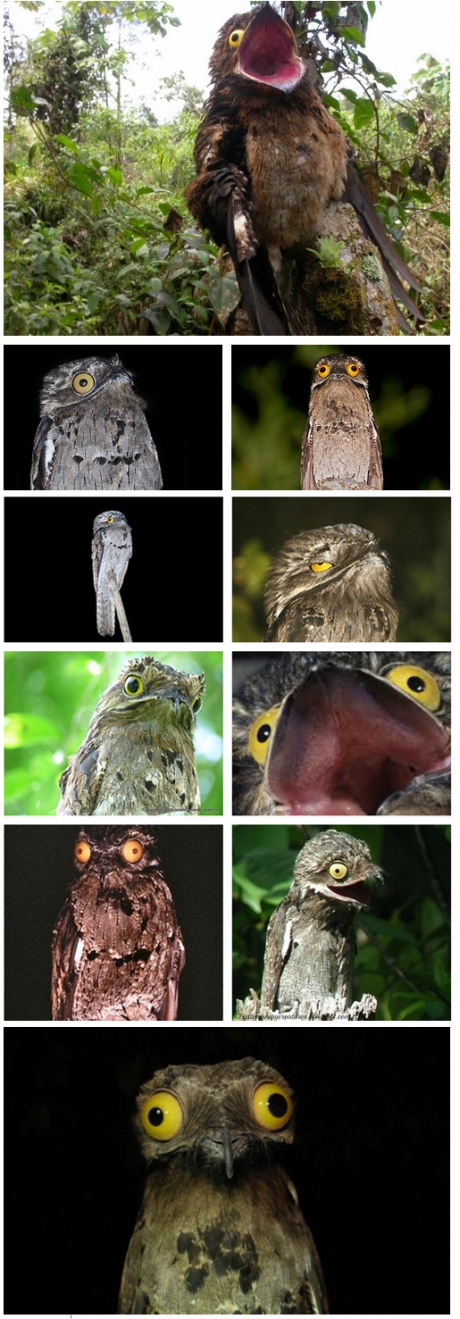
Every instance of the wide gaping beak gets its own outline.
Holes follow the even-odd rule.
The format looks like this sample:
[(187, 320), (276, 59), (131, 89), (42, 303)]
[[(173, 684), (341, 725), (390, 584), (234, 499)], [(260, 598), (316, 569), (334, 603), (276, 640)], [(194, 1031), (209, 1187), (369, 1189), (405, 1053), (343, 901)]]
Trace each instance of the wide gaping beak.
[(268, 85), (285, 92), (292, 91), (296, 86), (304, 74), (304, 64), (299, 56), (295, 37), (289, 25), (267, 3), (256, 13), (246, 29), (238, 50), (237, 71), (246, 78)]

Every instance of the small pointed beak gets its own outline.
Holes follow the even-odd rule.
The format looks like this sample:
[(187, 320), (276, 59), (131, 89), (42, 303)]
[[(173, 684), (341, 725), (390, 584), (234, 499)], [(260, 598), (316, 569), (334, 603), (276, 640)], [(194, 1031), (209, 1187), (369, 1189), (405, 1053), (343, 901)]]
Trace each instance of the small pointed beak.
[(222, 1130), (222, 1144), (223, 1148), (225, 1169), (227, 1177), (231, 1180), (233, 1173), (233, 1155), (232, 1142), (228, 1130), (224, 1128)]

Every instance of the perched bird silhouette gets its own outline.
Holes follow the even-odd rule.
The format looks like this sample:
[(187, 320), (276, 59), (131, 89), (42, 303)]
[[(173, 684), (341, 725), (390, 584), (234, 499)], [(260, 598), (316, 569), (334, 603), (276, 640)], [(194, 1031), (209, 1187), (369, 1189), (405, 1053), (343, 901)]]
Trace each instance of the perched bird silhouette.
[(294, 1096), (288, 1083), (269, 1064), (248, 1057), (238, 1061), (206, 1066), (170, 1066), (156, 1072), (139, 1093), (137, 1124), (143, 1153), (151, 1168), (141, 1208), (126, 1257), (119, 1300), (119, 1313), (196, 1314), (308, 1314), (328, 1313), (327, 1297), (315, 1244), (299, 1208), (297, 1192), (279, 1159), (294, 1139)]
[(358, 357), (341, 354), (321, 358), (315, 365), (311, 389), (308, 419), (302, 441), (301, 470), (301, 489), (344, 489), (367, 490), (384, 488), (380, 442), (370, 403), (367, 377), (364, 365)]
[(297, 534), (285, 544), (273, 561), (267, 577), (264, 596), (268, 626), (265, 641), (395, 641), (398, 615), (392, 592), (388, 558), (373, 533), (355, 524), (338, 524)]
[(153, 834), (137, 825), (80, 830), (73, 852), (78, 875), (71, 885), (55, 926), (52, 939), (52, 1016), (54, 1020), (174, 1020), (177, 1015), (179, 978), (185, 962), (185, 951), (171, 893), (163, 877)]
[(93, 524), (92, 559), (94, 588), (96, 593), (96, 607), (97, 629), (100, 636), (113, 636), (115, 632), (115, 608), (111, 583), (112, 574), (120, 591), (132, 553), (132, 544), (131, 529), (123, 513), (116, 510), (109, 510), (95, 517)]
[(124, 366), (117, 354), (111, 357), (94, 356), (63, 364), (49, 372), (44, 378), (40, 398), (41, 418), (34, 441), (30, 488), (42, 490), (91, 489), (104, 490), (112, 489), (157, 490), (163, 486), (157, 451), (144, 415), (145, 405), (134, 391), (132, 375)]
[(355, 949), (354, 920), (357, 912), (370, 906), (372, 881), (381, 878), (381, 870), (374, 864), (367, 843), (331, 828), (309, 840), (298, 854), (294, 869), (294, 879), (289, 891), (272, 915), (267, 928), (263, 976), (260, 1003), (262, 1009), (275, 1010), (303, 1018), (342, 1015), (353, 1004), (353, 978)]
[(450, 654), (445, 652), (342, 652), (316, 654), (283, 653), (248, 680), (234, 702), (234, 814), (271, 815), (335, 816), (388, 814), (443, 815), (450, 814), (450, 711), (451, 705)]
[(142, 814), (152, 816), (164, 813), (195, 813), (199, 810), (200, 798), (193, 741), (196, 714), (201, 706), (201, 696), (205, 688), (204, 674), (183, 673), (148, 656), (128, 662), (116, 681), (104, 692), (92, 716), (87, 735), (60, 779), (61, 797), (56, 814), (122, 816)]
[(393, 292), (415, 316), (421, 316), (397, 275), (419, 290), (419, 286), (382, 227), (371, 201), (349, 159), (351, 148), (338, 124), (324, 106), (310, 68), (303, 64), (292, 29), (267, 2), (255, 11), (234, 14), (221, 29), (210, 59), (210, 77), (213, 85), (195, 147), (197, 176), (186, 192), (190, 209), (202, 228), (209, 230), (217, 245), (226, 245), (232, 258), (244, 306), (256, 334), (291, 334), (291, 306), (292, 256), (298, 262), (300, 245), (311, 245), (320, 230), (329, 203), (349, 200), (357, 212), (361, 228), (380, 248)]

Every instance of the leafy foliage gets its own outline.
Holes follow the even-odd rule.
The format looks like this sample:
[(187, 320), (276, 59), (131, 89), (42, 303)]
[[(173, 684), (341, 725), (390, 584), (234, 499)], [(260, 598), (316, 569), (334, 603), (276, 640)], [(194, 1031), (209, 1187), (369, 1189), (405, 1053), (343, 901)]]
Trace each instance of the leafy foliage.
[[(132, 651), (125, 654), (95, 652), (75, 653), (8, 652), (5, 656), (5, 813), (13, 815), (54, 815), (59, 799), (58, 781), (71, 756), (78, 748), (87, 731), (90, 718), (103, 691), (115, 679), (130, 655), (141, 656), (142, 651)], [(202, 813), (219, 815), (222, 811), (222, 657), (221, 652), (161, 653), (155, 656), (163, 662), (185, 671), (206, 672), (206, 691), (195, 734), (196, 758), (202, 798)]]
[[(375, 889), (371, 913), (357, 916), (357, 955), (355, 965), (355, 998), (369, 992), (378, 998), (378, 1020), (449, 1020), (450, 950), (449, 896), (450, 892), (449, 844), (450, 830), (443, 826), (346, 826), (344, 831), (365, 840), (376, 863), (385, 868), (384, 888)], [(267, 923), (273, 911), (290, 888), (296, 856), (306, 841), (325, 826), (264, 825), (240, 825), (233, 829), (234, 854), (233, 881), (234, 904), (233, 931), (235, 997), (243, 1000), (251, 988), (260, 990)]]

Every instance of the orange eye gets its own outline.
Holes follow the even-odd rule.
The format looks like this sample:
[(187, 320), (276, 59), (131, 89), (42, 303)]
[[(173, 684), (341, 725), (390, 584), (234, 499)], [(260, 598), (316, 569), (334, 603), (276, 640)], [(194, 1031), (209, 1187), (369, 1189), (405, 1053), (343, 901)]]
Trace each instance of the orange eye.
[(75, 860), (81, 863), (86, 863), (91, 858), (92, 852), (90, 845), (86, 841), (82, 840), (75, 845), (74, 852)]
[(350, 376), (355, 377), (359, 375), (361, 368), (359, 364), (353, 362), (348, 364), (347, 368), (347, 372)]
[(326, 363), (317, 364), (316, 368), (317, 375), (321, 378), (326, 378), (330, 373), (330, 366)]
[(135, 839), (129, 839), (123, 844), (122, 851), (122, 855), (125, 860), (132, 863), (138, 862), (142, 857), (144, 853), (144, 849), (141, 843)]

